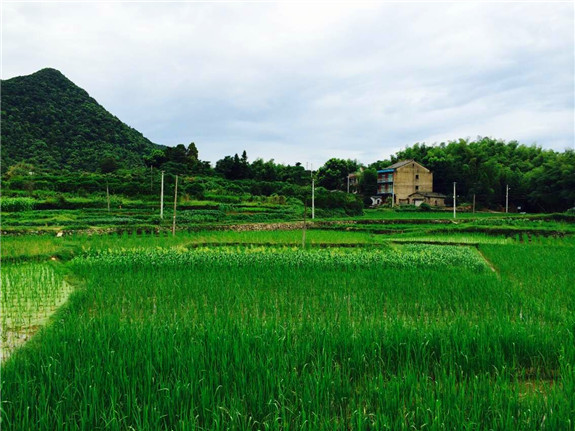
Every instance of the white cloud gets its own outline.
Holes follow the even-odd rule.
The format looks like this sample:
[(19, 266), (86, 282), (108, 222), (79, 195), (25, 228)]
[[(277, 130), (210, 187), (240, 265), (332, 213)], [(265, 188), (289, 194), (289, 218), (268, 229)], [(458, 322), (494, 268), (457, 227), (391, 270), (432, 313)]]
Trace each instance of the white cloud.
[(158, 143), (171, 145), (196, 141), (202, 158), (212, 161), (246, 149), (251, 159), (261, 157), (287, 163), (312, 161), (317, 167), (330, 157), (351, 157), (366, 163), (383, 158), (416, 141), (434, 142), (479, 134), (561, 149), (573, 144), (574, 80), (573, 3), (436, 3), (415, 3), (279, 3), (3, 3), (3, 77), (28, 74), (44, 67), (56, 67), (118, 117)]

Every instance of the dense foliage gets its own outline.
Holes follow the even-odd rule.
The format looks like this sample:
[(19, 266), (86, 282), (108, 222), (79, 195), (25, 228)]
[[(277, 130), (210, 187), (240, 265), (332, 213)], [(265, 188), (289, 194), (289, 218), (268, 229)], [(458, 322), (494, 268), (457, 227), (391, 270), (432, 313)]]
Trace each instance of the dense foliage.
[(28, 76), (17, 77), (2, 81), (2, 154), (1, 159), (3, 167), (10, 167), (19, 162), (30, 162), (38, 171), (55, 170), (77, 170), (96, 171), (104, 161), (109, 165), (111, 159), (127, 168), (131, 168), (144, 165), (143, 156), (156, 148), (160, 148), (144, 137), (141, 133), (125, 124), (108, 112), (84, 91), (55, 69), (43, 69)]
[(317, 174), (319, 185), (323, 186), (331, 190), (339, 190), (343, 191), (347, 189), (347, 181), (348, 175), (357, 172), (360, 166), (357, 161), (339, 159), (337, 158), (330, 158), (323, 166), (318, 169)]
[(509, 198), (512, 206), (535, 212), (544, 211), (562, 211), (575, 206), (575, 153), (572, 149), (561, 152), (545, 150), (535, 145), (527, 146), (514, 141), (506, 142), (489, 138), (479, 138), (474, 141), (462, 139), (436, 145), (429, 145), (417, 143), (398, 152), (389, 160), (373, 163), (370, 167), (381, 169), (400, 160), (413, 159), (432, 171), (434, 175), (434, 191), (452, 196), (453, 182), (457, 182), (457, 193), (469, 203), (475, 193), (477, 203), (491, 207), (501, 206), (505, 201), (506, 187), (509, 186)]

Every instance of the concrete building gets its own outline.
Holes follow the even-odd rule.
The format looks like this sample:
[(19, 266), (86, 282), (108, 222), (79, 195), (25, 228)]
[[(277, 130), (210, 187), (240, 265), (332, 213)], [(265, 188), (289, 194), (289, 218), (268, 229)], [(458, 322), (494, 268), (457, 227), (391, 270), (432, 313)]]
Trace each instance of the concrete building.
[(445, 200), (446, 196), (442, 194), (433, 192), (417, 192), (410, 195), (409, 198), (410, 203), (416, 206), (423, 204), (421, 203), (426, 203), (432, 206), (438, 206), (442, 207), (445, 206)]
[(387, 201), (393, 203), (393, 205), (410, 204), (418, 206), (425, 202), (426, 203), (433, 206), (444, 206), (445, 195), (433, 192), (433, 175), (431, 171), (413, 160), (405, 160), (396, 163), (384, 169), (378, 171), (378, 191), (377, 196), (372, 197), (373, 204), (378, 205)]

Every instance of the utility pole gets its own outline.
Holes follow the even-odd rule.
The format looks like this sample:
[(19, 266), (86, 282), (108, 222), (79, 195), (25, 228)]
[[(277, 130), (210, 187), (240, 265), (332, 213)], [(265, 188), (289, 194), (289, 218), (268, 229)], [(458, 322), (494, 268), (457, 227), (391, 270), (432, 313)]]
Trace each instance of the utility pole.
[(311, 166), (311, 170), (312, 188), (312, 199), (311, 206), (312, 204), (311, 218), (314, 219), (315, 217), (315, 179), (313, 175), (313, 163)]
[(349, 195), (350, 191), (350, 175), (348, 172), (347, 179), (347, 192)]
[(164, 199), (164, 171), (161, 171), (161, 194), (160, 201), (161, 199), (160, 214), (160, 218), (163, 219), (163, 215)]
[(453, 185), (453, 217), (455, 220), (456, 216), (456, 182), (454, 182)]
[(304, 207), (303, 220), (302, 239), (302, 249), (305, 248), (306, 240), (306, 222), (307, 204), (307, 200), (304, 200)]
[(150, 191), (152, 194), (153, 190), (153, 167), (154, 166), (150, 165)]
[(314, 219), (315, 219), (315, 184), (313, 174), (312, 175), (312, 207), (311, 218)]
[(176, 216), (177, 198), (178, 181), (178, 177), (176, 174), (175, 181), (174, 201), (173, 217), (172, 230), (173, 237), (174, 235), (175, 237), (176, 220)]
[(507, 183), (506, 188), (506, 199), (505, 208), (505, 212), (508, 213), (508, 205), (509, 191), (509, 187)]
[(475, 194), (473, 194), (473, 213), (475, 213)]

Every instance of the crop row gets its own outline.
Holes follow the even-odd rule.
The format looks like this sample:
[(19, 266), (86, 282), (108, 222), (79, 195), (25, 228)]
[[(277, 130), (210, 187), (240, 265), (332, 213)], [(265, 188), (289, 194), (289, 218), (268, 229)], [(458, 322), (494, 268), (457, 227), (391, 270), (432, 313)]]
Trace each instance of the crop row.
[(138, 265), (142, 264), (163, 265), (221, 265), (227, 267), (242, 267), (256, 265), (268, 266), (273, 265), (292, 267), (350, 268), (366, 268), (370, 267), (391, 268), (433, 268), (458, 266), (481, 272), (487, 268), (486, 262), (474, 249), (466, 247), (409, 244), (401, 246), (360, 249), (333, 248), (325, 249), (301, 249), (293, 247), (204, 247), (192, 249), (139, 249), (95, 251), (82, 258), (89, 265)]

